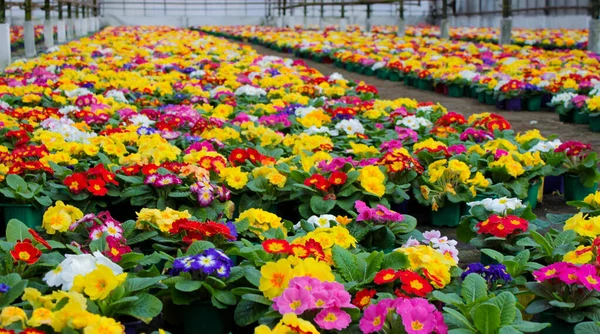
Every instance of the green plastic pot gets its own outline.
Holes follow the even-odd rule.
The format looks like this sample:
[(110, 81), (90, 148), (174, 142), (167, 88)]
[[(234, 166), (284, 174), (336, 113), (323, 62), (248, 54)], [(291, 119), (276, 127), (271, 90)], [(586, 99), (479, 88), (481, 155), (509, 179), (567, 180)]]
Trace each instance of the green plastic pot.
[(180, 312), (181, 312), (183, 327), (186, 334), (204, 333), (219, 334), (226, 334), (232, 331), (234, 322), (233, 309), (219, 309), (213, 306), (211, 301), (199, 301), (183, 307)]
[(590, 115), (589, 120), (589, 126), (591, 131), (596, 132), (600, 132), (600, 114), (596, 113), (592, 115)]
[(528, 202), (531, 208), (534, 209), (537, 207), (539, 190), (542, 183), (541, 181), (536, 181), (536, 182), (529, 185), (527, 198), (526, 199)]
[(586, 112), (580, 112), (578, 111), (573, 113), (573, 119), (575, 124), (589, 124), (589, 114)]
[[(15, 219), (19, 220), (23, 223), (30, 228), (36, 228), (41, 226), (44, 212), (44, 208), (40, 208), (35, 206), (31, 204), (0, 204), (1, 209), (2, 207), (3, 216), (5, 224), (9, 222), (11, 219)], [(6, 228), (2, 228), (2, 232), (4, 232)]]
[(566, 114), (559, 114), (559, 121), (566, 123), (573, 123), (574, 121), (574, 112), (571, 111)]
[(541, 109), (542, 96), (540, 95), (536, 96), (533, 96), (528, 98), (525, 103), (526, 105), (526, 109), (529, 111), (540, 111)]
[(538, 322), (545, 323), (549, 323), (552, 325), (546, 328), (539, 332), (541, 334), (573, 334), (576, 323), (568, 323), (558, 318), (551, 312), (542, 312), (539, 317)]
[(592, 187), (586, 187), (580, 182), (579, 176), (570, 174), (564, 174), (565, 201), (581, 201), (588, 195), (596, 192), (598, 185), (597, 181)]
[(368, 67), (364, 72), (365, 75), (373, 76), (374, 74), (374, 72), (371, 67)]
[(477, 96), (478, 102), (479, 102), (483, 104), (487, 103), (486, 102), (486, 93), (482, 92), (478, 92), (476, 96)]
[(477, 88), (473, 86), (469, 88), (471, 92), (470, 95), (471, 97), (475, 98), (479, 98), (479, 93), (477, 92)]
[(411, 77), (407, 75), (406, 77), (405, 75), (403, 80), (405, 85), (410, 86), (412, 85), (413, 78), (411, 78)]
[(454, 227), (458, 225), (460, 220), (461, 214), (461, 203), (454, 203), (447, 201), (443, 207), (439, 207), (437, 211), (431, 211), (431, 223), (435, 226), (447, 226)]
[(463, 87), (458, 85), (452, 84), (450, 85), (448, 85), (448, 96), (453, 97), (463, 97)]
[(388, 79), (391, 81), (397, 82), (400, 81), (400, 76), (397, 72), (393, 71), (392, 71), (388, 73)]
[(490, 94), (484, 93), (485, 95), (485, 103), (488, 105), (496, 105), (497, 101), (493, 94)]
[(431, 91), (433, 90), (433, 85), (432, 80), (428, 79), (417, 79), (417, 88), (422, 90)]

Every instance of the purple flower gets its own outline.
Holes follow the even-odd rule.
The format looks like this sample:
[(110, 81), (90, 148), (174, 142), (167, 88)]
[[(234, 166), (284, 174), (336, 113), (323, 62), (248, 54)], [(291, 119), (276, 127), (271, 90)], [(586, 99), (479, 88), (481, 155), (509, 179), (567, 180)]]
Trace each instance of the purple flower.
[(181, 179), (175, 175), (171, 174), (166, 174), (168, 175), (159, 175), (153, 183), (153, 186), (160, 188), (173, 185), (178, 185), (182, 183)]
[(231, 198), (231, 191), (224, 185), (221, 186), (216, 189), (216, 194), (220, 202), (224, 202), (230, 200)]
[(160, 176), (160, 174), (155, 173), (146, 176), (144, 182), (145, 185), (153, 185)]
[(341, 169), (348, 163), (352, 165), (356, 165), (355, 164), (351, 157), (341, 158), (343, 157), (335, 157), (328, 163), (327, 161), (323, 160), (318, 163), (317, 167), (322, 170), (326, 172), (330, 172), (339, 170)]
[(405, 140), (409, 139), (413, 142), (417, 142), (419, 136), (417, 132), (411, 129), (399, 127), (395, 127), (395, 130), (398, 135), (399, 139), (404, 142)]
[(224, 224), (229, 228), (231, 236), (238, 238), (237, 228), (235, 224), (231, 221), (229, 221)]
[(201, 207), (206, 207), (210, 205), (214, 199), (214, 197), (213, 193), (211, 189), (205, 187), (197, 193), (198, 202)]
[(10, 288), (7, 284), (1, 283), (0, 284), (0, 293), (7, 293), (10, 289)]

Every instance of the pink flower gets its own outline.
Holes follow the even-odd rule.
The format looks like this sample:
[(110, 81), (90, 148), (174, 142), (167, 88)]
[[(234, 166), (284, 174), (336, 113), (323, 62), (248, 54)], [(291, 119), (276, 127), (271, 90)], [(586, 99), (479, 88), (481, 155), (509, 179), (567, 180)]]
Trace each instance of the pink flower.
[(351, 318), (349, 314), (338, 308), (330, 308), (328, 309), (324, 309), (317, 314), (315, 318), (315, 322), (323, 329), (328, 330), (342, 330), (346, 328), (351, 323)]
[(311, 277), (306, 276), (302, 276), (300, 277), (296, 277), (291, 280), (290, 281), (288, 285), (289, 288), (300, 288), (309, 291), (315, 290), (321, 287), (321, 282), (319, 279)]
[(496, 160), (503, 156), (507, 156), (508, 154), (508, 152), (504, 150), (500, 149), (497, 149), (495, 154), (494, 157)]
[(430, 239), (436, 238), (436, 239), (441, 237), (441, 232), (436, 230), (430, 230), (432, 231), (427, 231), (423, 233), (423, 236), (426, 242), (430, 242), (432, 240)]
[(92, 240), (96, 240), (101, 238), (104, 232), (101, 226), (96, 226), (98, 227), (93, 227), (90, 231), (89, 238)]
[[(403, 221), (403, 217), (402, 214), (390, 210), (384, 206), (380, 204), (378, 204), (376, 214), (379, 215), (380, 219), (381, 220), (389, 222), (398, 222)], [(384, 213), (381, 215), (378, 213), (380, 212)]]
[(552, 278), (560, 277), (560, 272), (564, 271), (564, 269), (568, 267), (568, 264), (564, 262), (558, 262), (551, 265), (542, 268), (534, 272), (533, 271), (533, 275), (538, 282), (543, 282)]
[(465, 146), (462, 144), (456, 144), (449, 147), (448, 148), (448, 152), (452, 154), (461, 154), (466, 152), (467, 151)]
[(598, 277), (596, 269), (594, 265), (589, 264), (585, 264), (580, 267), (579, 272), (579, 278), (581, 282), (584, 286), (590, 290), (595, 290), (600, 291), (600, 277)]
[(320, 287), (317, 289), (312, 291), (311, 296), (312, 294), (312, 302), (311, 309), (315, 309), (328, 308), (334, 306), (333, 304), (334, 300), (331, 297), (332, 292), (327, 290)]
[(402, 322), (408, 334), (412, 334), (431, 333), (437, 324), (436, 318), (431, 316), (437, 311), (434, 306), (425, 299), (421, 298), (415, 298), (411, 299), (404, 299), (397, 304), (396, 311), (402, 318)]
[(404, 248), (408, 247), (412, 247), (420, 245), (420, 243), (419, 241), (415, 239), (411, 236), (407, 241), (402, 247)]
[(109, 236), (113, 237), (117, 239), (121, 239), (123, 230), (119, 223), (117, 221), (111, 220), (112, 221), (107, 221), (102, 228), (102, 232), (106, 232), (108, 236)]
[(298, 315), (302, 314), (306, 310), (311, 306), (311, 299), (309, 291), (299, 288), (287, 288), (282, 294), (281, 296), (274, 299), (276, 303), (276, 308), (274, 307), (278, 312), (283, 315), (287, 313), (294, 313)]
[(359, 323), (359, 327), (364, 334), (367, 334), (377, 332), (382, 329), (386, 319), (387, 313), (387, 309), (383, 313), (378, 306), (379, 304), (376, 305), (372, 304), (365, 309), (364, 314)]

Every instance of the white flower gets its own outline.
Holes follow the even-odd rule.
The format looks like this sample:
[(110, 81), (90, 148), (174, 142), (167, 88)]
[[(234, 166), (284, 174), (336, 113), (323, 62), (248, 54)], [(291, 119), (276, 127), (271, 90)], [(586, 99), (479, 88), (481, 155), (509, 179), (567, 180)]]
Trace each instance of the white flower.
[(218, 93), (223, 92), (230, 92), (230, 91), (227, 87), (223, 86), (219, 86), (209, 91), (211, 97), (215, 97)]
[(201, 70), (198, 70), (194, 71), (189, 74), (190, 78), (203, 78), (206, 73), (205, 71)]
[(295, 111), (295, 113), (296, 117), (300, 118), (304, 117), (310, 113), (316, 110), (318, 110), (317, 109), (311, 106), (307, 106), (309, 107), (296, 108)]
[(109, 98), (113, 98), (115, 101), (120, 102), (127, 103), (128, 101), (125, 96), (124, 93), (118, 90), (111, 90), (106, 93), (106, 97)]
[(89, 143), (89, 139), (98, 135), (93, 132), (86, 132), (82, 131), (73, 125), (75, 123), (70, 118), (63, 117), (59, 119), (49, 118), (41, 122), (40, 124), (43, 128), (56, 133), (62, 135), (65, 141), (70, 142)]
[(79, 108), (75, 106), (69, 105), (70, 106), (66, 106), (59, 109), (58, 112), (65, 116), (69, 114), (79, 112), (80, 110)]
[(411, 236), (407, 241), (402, 247), (403, 248), (413, 247), (416, 246), (420, 245), (420, 243), (419, 241), (415, 239)]
[(331, 130), (327, 127), (323, 126), (318, 128), (314, 125), (303, 131), (306, 133), (310, 135), (326, 133), (330, 135), (331, 136), (338, 136), (339, 134), (338, 130)]
[(459, 260), (458, 253), (459, 253), (457, 249), (453, 245), (447, 244), (443, 244), (436, 250), (446, 257), (451, 256), (457, 263)]
[(553, 151), (561, 145), (563, 143), (558, 139), (556, 139), (552, 141), (541, 141), (539, 142), (528, 151), (532, 152), (546, 152)]
[(141, 126), (148, 127), (156, 122), (151, 120), (145, 115), (141, 114), (137, 114), (135, 115), (130, 117), (129, 120), (131, 123), (137, 126)]
[(396, 123), (396, 125), (402, 125), (413, 130), (417, 130), (421, 128), (422, 127), (429, 127), (433, 124), (430, 121), (424, 118), (412, 115), (403, 118)]
[(60, 50), (59, 46), (55, 46), (48, 48), (46, 51), (46, 53), (52, 53), (56, 52)]
[(345, 119), (336, 124), (335, 128), (339, 130), (343, 130), (346, 134), (351, 135), (358, 133), (364, 134), (365, 130), (363, 126), (360, 122), (360, 121), (356, 119), (352, 119), (348, 120)]
[(550, 102), (550, 104), (554, 106), (562, 104), (565, 108), (569, 107), (571, 103), (571, 101), (577, 94), (575, 93), (569, 92), (565, 92), (553, 96)]
[(439, 248), (443, 245), (448, 245), (453, 246), (453, 247), (457, 245), (457, 241), (450, 239), (449, 241), (448, 237), (444, 236), (445, 237), (435, 238), (431, 238), (430, 241), (432, 244), (434, 248)]
[(267, 94), (267, 92), (263, 89), (248, 85), (243, 85), (245, 86), (240, 87), (235, 91), (235, 95), (237, 96), (241, 95), (256, 96), (263, 96)]
[(92, 92), (85, 88), (77, 88), (75, 89), (70, 91), (66, 91), (64, 92), (66, 96), (70, 98), (75, 97), (83, 96), (85, 95), (92, 94)]
[(378, 69), (383, 68), (385, 66), (385, 62), (381, 61), (379, 62), (374, 63), (372, 67), (370, 68), (374, 71)]
[(75, 255), (71, 254), (66, 254), (66, 259), (61, 262), (57, 267), (46, 274), (43, 279), (49, 287), (56, 287), (61, 286), (62, 291), (69, 291), (72, 287), (75, 277), (79, 275), (86, 275), (92, 271), (95, 270), (98, 264), (104, 265), (111, 269), (115, 275), (123, 274), (123, 269), (119, 266), (107, 258), (98, 251), (97, 251), (92, 254), (94, 255), (86, 254)]
[(345, 80), (345, 79), (342, 74), (335, 72), (329, 76), (329, 80), (336, 80), (334, 81), (341, 80)]
[(502, 214), (509, 210), (515, 210), (523, 207), (522, 201), (516, 198), (512, 198), (502, 197), (503, 198), (493, 199), (488, 198), (481, 201), (475, 202), (470, 202), (466, 204), (472, 207), (478, 205), (483, 205), (486, 210), (498, 214)]
[(13, 109), (7, 102), (3, 101), (0, 100), (0, 110), (5, 111), (9, 111)]
[[(311, 224), (313, 227), (317, 228), (322, 227), (327, 228), (331, 227), (331, 222), (336, 222), (336, 217), (332, 215), (326, 214), (318, 216), (314, 215), (310, 217), (307, 219), (307, 223)], [(301, 228), (301, 225), (302, 224), (298, 223), (294, 225), (294, 229), (297, 230)]]

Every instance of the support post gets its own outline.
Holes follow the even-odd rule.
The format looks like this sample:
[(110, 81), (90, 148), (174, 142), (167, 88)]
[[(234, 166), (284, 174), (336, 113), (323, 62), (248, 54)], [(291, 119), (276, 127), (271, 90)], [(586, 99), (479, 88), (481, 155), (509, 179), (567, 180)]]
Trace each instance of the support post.
[(308, 27), (307, 9), (306, 2), (308, 1), (304, 0), (303, 15), (303, 26), (306, 30)]
[(371, 11), (372, 13), (371, 5), (369, 4), (367, 4), (366, 10), (366, 14), (365, 31), (367, 32), (371, 32)]
[(57, 6), (58, 13), (57, 30), (57, 42), (60, 43), (65, 43), (66, 41), (66, 24), (63, 18), (63, 12), (62, 1), (58, 1)]
[(512, 19), (511, 14), (511, 0), (503, 0), (502, 5), (502, 15), (500, 31), (500, 36), (499, 43), (500, 45), (511, 44)]
[(591, 14), (591, 18), (589, 24), (588, 49), (588, 50), (596, 53), (600, 53), (600, 0), (591, 0), (590, 3)]
[(3, 71), (11, 62), (10, 24), (6, 23), (6, 13), (5, 0), (0, 0), (0, 71)]
[(397, 36), (400, 37), (404, 37), (405, 35), (405, 30), (404, 11), (404, 0), (399, 0), (399, 15), (397, 27)]
[(339, 27), (339, 31), (346, 31), (347, 29), (347, 21), (345, 15), (345, 6), (343, 2), (341, 5), (341, 15)]
[(447, 0), (443, 0), (442, 3), (442, 15), (440, 25), (440, 37), (443, 39), (448, 39), (449, 37), (449, 23), (447, 13)]
[(36, 55), (35, 40), (35, 29), (34, 24), (32, 21), (32, 4), (31, 0), (25, 0), (24, 6), (25, 12), (24, 32), (25, 54), (26, 57), (33, 57)]
[(69, 1), (69, 3), (67, 3), (67, 11), (66, 30), (66, 34), (67, 40), (71, 40), (75, 38), (74, 29), (74, 22), (72, 18), (72, 5)]
[(50, 2), (50, 0), (45, 0), (44, 7), (45, 12), (44, 31), (44, 45), (47, 49), (53, 47), (54, 45), (54, 25), (51, 19)]
[(323, 30), (325, 29), (324, 14), (324, 0), (321, 0), (320, 10), (320, 14), (319, 25), (320, 29)]

